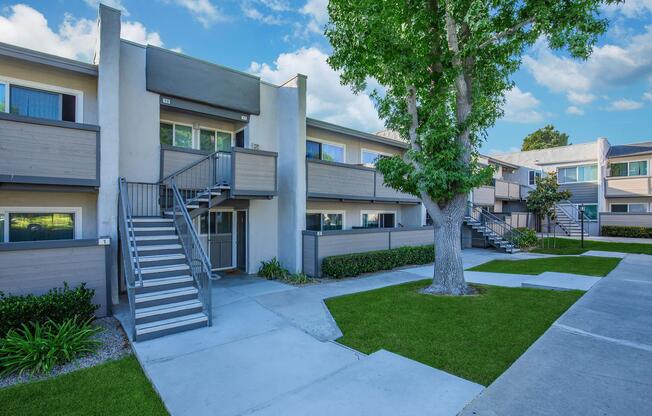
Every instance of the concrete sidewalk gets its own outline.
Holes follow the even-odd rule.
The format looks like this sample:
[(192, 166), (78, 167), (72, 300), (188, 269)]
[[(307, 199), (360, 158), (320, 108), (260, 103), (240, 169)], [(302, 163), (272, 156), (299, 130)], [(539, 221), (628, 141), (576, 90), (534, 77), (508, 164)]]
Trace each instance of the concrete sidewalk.
[(601, 279), (591, 290), (576, 303), (502, 375), (464, 410), (463, 415), (515, 415), (652, 415), (652, 407), (652, 307), (652, 256), (630, 254), (605, 278)]

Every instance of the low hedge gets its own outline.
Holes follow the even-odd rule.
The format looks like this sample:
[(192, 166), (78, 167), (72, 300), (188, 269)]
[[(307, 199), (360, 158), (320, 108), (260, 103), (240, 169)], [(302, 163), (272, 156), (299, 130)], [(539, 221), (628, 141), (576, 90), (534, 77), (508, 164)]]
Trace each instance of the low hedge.
[(601, 226), (601, 236), (623, 237), (644, 238), (652, 238), (652, 228), (641, 227), (633, 226)]
[(60, 324), (67, 320), (75, 318), (81, 321), (85, 321), (94, 317), (95, 311), (100, 307), (92, 302), (95, 293), (93, 289), (86, 288), (85, 283), (72, 289), (64, 282), (64, 287), (51, 289), (48, 293), (39, 296), (35, 295), (10, 295), (0, 292), (0, 338), (4, 338), (11, 329), (21, 329), (23, 324), (34, 325), (38, 323), (42, 325), (49, 321)]
[(434, 245), (423, 245), (425, 246), (403, 247), (392, 249), (350, 254), (325, 257), (322, 262), (322, 271), (324, 275), (333, 278), (355, 277), (361, 274), (393, 269), (397, 267), (416, 264), (425, 264), (434, 262)]

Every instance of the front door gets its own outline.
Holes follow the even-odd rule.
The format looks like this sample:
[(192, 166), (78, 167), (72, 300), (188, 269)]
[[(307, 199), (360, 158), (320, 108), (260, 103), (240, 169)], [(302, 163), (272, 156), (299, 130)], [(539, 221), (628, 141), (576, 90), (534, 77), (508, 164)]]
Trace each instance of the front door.
[(211, 233), (210, 252), (210, 261), (214, 269), (223, 269), (233, 267), (233, 212), (211, 212), (211, 222), (210, 229)]
[(247, 240), (246, 242), (247, 232), (246, 226), (247, 218), (247, 211), (237, 211), (237, 267), (242, 270), (246, 271), (246, 252)]

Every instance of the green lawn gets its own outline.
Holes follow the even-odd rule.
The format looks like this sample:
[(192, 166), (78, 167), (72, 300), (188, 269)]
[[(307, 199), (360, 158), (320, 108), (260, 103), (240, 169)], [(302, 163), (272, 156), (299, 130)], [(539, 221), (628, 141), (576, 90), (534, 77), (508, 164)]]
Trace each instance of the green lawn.
[(145, 376), (134, 355), (118, 360), (109, 362), (98, 366), (77, 371), (46, 380), (0, 389), (0, 415), (20, 416), (25, 415), (135, 415), (168, 415), (161, 400)]
[(329, 299), (325, 302), (345, 335), (337, 341), (365, 353), (372, 353), (380, 349), (385, 349), (442, 370), (487, 386), (502, 373), (566, 310), (583, 294), (579, 291), (552, 291), (522, 288), (509, 288), (494, 286), (477, 286), (483, 293), (477, 296), (453, 297), (422, 295), (418, 291), (429, 284), (430, 279)]
[(589, 250), (595, 250), (652, 255), (652, 244), (630, 243), (623, 243), (599, 241), (587, 240), (584, 241), (584, 248), (580, 248), (580, 240), (564, 238), (556, 238), (556, 248), (547, 248), (553, 245), (553, 239), (548, 237), (544, 243), (545, 248), (538, 248), (531, 250), (532, 252), (562, 255), (574, 255), (581, 254)]
[(617, 266), (621, 259), (589, 256), (566, 256), (562, 257), (555, 257), (520, 260), (493, 260), (469, 269), (471, 271), (481, 271), (488, 272), (533, 275), (538, 275), (544, 272), (558, 272), (592, 276), (604, 277)]

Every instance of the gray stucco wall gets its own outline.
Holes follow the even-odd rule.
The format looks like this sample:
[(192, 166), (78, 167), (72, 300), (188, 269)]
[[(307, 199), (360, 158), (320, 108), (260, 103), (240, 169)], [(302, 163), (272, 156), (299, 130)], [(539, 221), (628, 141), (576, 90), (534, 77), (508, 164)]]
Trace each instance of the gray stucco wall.
[(576, 183), (574, 184), (562, 184), (559, 186), (560, 190), (569, 190), (572, 194), (570, 201), (574, 203), (598, 203), (598, 183)]
[(84, 282), (95, 291), (94, 303), (100, 305), (96, 315), (100, 317), (107, 315), (107, 297), (106, 254), (107, 246), (98, 245), (97, 240), (85, 241), (84, 246), (53, 248), (47, 247), (50, 242), (28, 243), (33, 247), (41, 245), (43, 248), (36, 248), (15, 250), (23, 243), (16, 243), (0, 244), (0, 291), (16, 295), (33, 294), (40, 295), (55, 287), (63, 287), (63, 283), (67, 282), (71, 287), (75, 287)]

